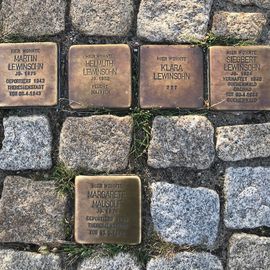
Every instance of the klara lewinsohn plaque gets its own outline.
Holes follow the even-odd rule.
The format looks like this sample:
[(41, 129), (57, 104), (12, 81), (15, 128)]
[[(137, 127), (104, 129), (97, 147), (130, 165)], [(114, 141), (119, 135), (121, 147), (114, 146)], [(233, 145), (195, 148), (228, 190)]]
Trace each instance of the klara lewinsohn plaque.
[(22, 43), (0, 44), (0, 107), (12, 107), (35, 106), (53, 106), (57, 104), (58, 92), (58, 78), (57, 71), (58, 67), (57, 58), (58, 53), (57, 44), (49, 42), (42, 43)]
[(75, 180), (75, 242), (83, 244), (107, 243), (124, 244), (139, 244), (141, 241), (141, 186), (140, 179), (136, 176), (78, 176)]
[(141, 47), (140, 54), (140, 106), (143, 108), (198, 108), (202, 107), (204, 102), (203, 93), (204, 84), (203, 77), (203, 56), (201, 48), (194, 46), (170, 45), (146, 45)]
[(234, 47), (226, 46), (224, 47), (216, 46), (210, 48), (210, 104), (212, 109), (223, 110), (270, 110), (270, 104), (270, 46), (248, 46), (242, 47), (238, 46)]
[(74, 109), (99, 108), (127, 108), (131, 106), (131, 54), (129, 46), (124, 44), (110, 45), (78, 45), (70, 47), (69, 56), (69, 94), (70, 106)]

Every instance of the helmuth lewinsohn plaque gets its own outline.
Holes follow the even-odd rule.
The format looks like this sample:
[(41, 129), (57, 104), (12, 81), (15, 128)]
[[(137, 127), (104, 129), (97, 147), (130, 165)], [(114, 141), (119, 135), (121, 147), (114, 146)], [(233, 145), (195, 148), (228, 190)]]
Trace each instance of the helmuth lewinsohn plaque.
[(136, 176), (78, 176), (75, 180), (75, 242), (83, 244), (105, 243), (126, 244), (139, 244), (141, 241), (141, 186), (140, 179)]
[(270, 108), (270, 55), (270, 46), (247, 46), (243, 47), (238, 46), (234, 47), (226, 46), (224, 47), (216, 46), (210, 48), (210, 104), (212, 109), (225, 110), (269, 110)]
[(202, 51), (199, 47), (176, 45), (146, 45), (141, 47), (140, 54), (140, 87), (139, 91), (140, 99), (140, 106), (143, 108), (197, 108), (203, 106), (203, 56)]
[(131, 106), (131, 54), (129, 46), (124, 44), (119, 44), (117, 45), (81, 45), (71, 46), (69, 53), (69, 92), (70, 106), (74, 109), (82, 109), (90, 107), (95, 108), (127, 108)]
[(58, 51), (57, 44), (49, 42), (43, 43), (22, 43), (0, 44), (0, 106), (3, 107), (38, 106), (53, 106), (57, 104), (58, 79), (57, 70), (58, 69), (57, 58)]

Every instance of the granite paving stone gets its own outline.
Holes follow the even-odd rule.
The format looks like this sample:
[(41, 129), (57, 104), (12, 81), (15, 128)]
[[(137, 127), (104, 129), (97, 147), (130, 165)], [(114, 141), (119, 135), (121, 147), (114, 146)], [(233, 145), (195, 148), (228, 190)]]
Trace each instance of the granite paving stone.
[(6, 36), (13, 35), (17, 35), (31, 37), (41, 36), (48, 35), (54, 35), (59, 33), (65, 30), (65, 20), (66, 0), (48, 0), (44, 1), (40, 0), (2, 0), (2, 8), (0, 12), (0, 21), (2, 21), (2, 35)]
[(180, 245), (188, 245), (195, 246), (200, 245), (210, 247), (214, 246), (218, 234), (219, 218), (220, 210), (218, 194), (214, 191), (203, 187), (197, 188), (193, 188), (180, 186), (163, 182), (158, 182), (151, 185), (152, 192), (151, 207), (151, 214), (155, 229), (160, 236), (164, 241)]
[(224, 126), (216, 128), (216, 135), (217, 139), (216, 144), (216, 150), (218, 157), (224, 161), (236, 161), (248, 159), (268, 157), (270, 156), (270, 123), (265, 123), (261, 124), (238, 125), (230, 126)]
[(74, 27), (85, 34), (89, 35), (110, 36), (122, 36), (127, 35), (131, 28), (133, 19), (134, 9), (132, 0), (112, 0), (108, 1), (96, 0), (92, 1), (84, 0), (72, 0), (71, 3), (70, 14), (72, 22)]
[(111, 115), (99, 115), (101, 116), (81, 117), (83, 118), (73, 117), (68, 117), (65, 121), (61, 132), (60, 145), (60, 161), (64, 163), (68, 168), (77, 169), (82, 169), (91, 170), (99, 172), (111, 172), (123, 170), (127, 167), (132, 136), (133, 124), (132, 118), (128, 116), (124, 117), (119, 117)]
[(224, 190), (226, 203), (225, 204), (225, 214), (224, 212), (225, 225), (230, 228), (237, 229), (250, 228), (254, 228), (262, 226), (266, 226), (270, 227), (270, 168), (258, 167), (243, 167), (241, 168), (229, 168), (226, 170), (225, 177)]
[(172, 42), (189, 42), (192, 40), (203, 39), (207, 32), (213, 0), (184, 0), (180, 1), (176, 0), (142, 0), (140, 6), (137, 21), (137, 35), (142, 38), (155, 42), (171, 41)]
[(112, 257), (92, 257), (84, 259), (79, 266), (77, 270), (129, 270), (141, 270), (142, 268), (134, 257), (127, 253), (120, 253)]
[(52, 254), (42, 255), (37, 253), (31, 252), (18, 251), (16, 250), (7, 249), (5, 250), (0, 250), (0, 270), (60, 270), (62, 269), (61, 264), (61, 260), (59, 256), (54, 254)]
[(251, 270), (270, 270), (270, 237), (260, 237), (256, 235), (242, 233), (240, 234), (235, 234), (231, 237), (230, 242), (228, 253), (228, 270), (236, 270), (240, 269)]
[(152, 127), (152, 137), (148, 152), (148, 165), (155, 168), (182, 167), (186, 167), (196, 169), (205, 169), (209, 168), (215, 157), (214, 142), (214, 129), (210, 121), (206, 117), (193, 115), (195, 116), (179, 116), (167, 117), (159, 116), (154, 119)]
[(51, 155), (52, 147), (52, 136), (48, 118), (45, 116), (32, 115), (34, 116), (27, 116), (23, 117), (15, 116), (5, 117), (3, 122), (4, 130), (4, 139), (2, 143), (2, 148), (0, 151), (0, 169), (5, 170), (10, 170), (14, 171), (21, 170), (43, 170), (50, 169), (52, 165), (52, 159)]
[(0, 202), (0, 242), (13, 242), (39, 244), (55, 243), (65, 240), (65, 235), (64, 222), (66, 211), (67, 198), (63, 195), (57, 194), (55, 185), (53, 181), (36, 181), (18, 176), (9, 176), (5, 178), (2, 196)]
[(147, 270), (185, 270), (190, 270), (188, 269), (197, 270), (224, 270), (221, 261), (215, 256), (205, 252), (198, 253), (184, 252), (175, 254), (174, 256), (168, 258), (162, 257), (158, 257), (150, 260), (147, 266)]
[(260, 13), (226, 12), (221, 11), (215, 13), (213, 17), (212, 30), (213, 34), (220, 36), (231, 38), (247, 40), (257, 40), (261, 37), (264, 25), (266, 27), (267, 20), (264, 14)]

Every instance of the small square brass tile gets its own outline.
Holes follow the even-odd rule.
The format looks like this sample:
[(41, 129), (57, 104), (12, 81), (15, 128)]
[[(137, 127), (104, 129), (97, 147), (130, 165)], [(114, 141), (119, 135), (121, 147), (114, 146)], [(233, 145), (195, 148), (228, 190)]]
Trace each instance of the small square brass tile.
[(143, 108), (199, 108), (203, 106), (203, 87), (203, 56), (202, 51), (199, 47), (176, 45), (146, 45), (141, 47), (140, 54), (140, 106)]
[(222, 110), (270, 110), (270, 104), (270, 46), (238, 46), (234, 47), (230, 46), (215, 46), (210, 48), (209, 59), (210, 57), (210, 105), (211, 109)]
[(132, 95), (131, 86), (131, 54), (129, 46), (124, 44), (118, 45), (76, 45), (71, 47), (69, 53), (69, 92), (70, 106), (74, 109), (99, 108), (127, 108), (131, 106), (131, 99)]
[(136, 176), (77, 176), (75, 180), (75, 242), (82, 244), (108, 243), (121, 244), (139, 244), (141, 241), (141, 184), (140, 179)]
[(57, 44), (49, 42), (42, 43), (22, 43), (0, 44), (0, 107), (13, 107), (36, 106), (53, 106), (57, 105), (58, 91), (58, 53)]

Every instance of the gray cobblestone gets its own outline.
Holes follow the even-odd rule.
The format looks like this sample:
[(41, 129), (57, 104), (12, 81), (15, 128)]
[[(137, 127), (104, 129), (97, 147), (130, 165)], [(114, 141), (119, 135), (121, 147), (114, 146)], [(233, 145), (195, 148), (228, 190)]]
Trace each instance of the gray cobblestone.
[(204, 188), (197, 188), (183, 187), (162, 182), (152, 184), (152, 187), (151, 213), (155, 229), (164, 241), (180, 245), (201, 245), (209, 247), (214, 246), (217, 236), (220, 216), (219, 215), (220, 211), (219, 206), (219, 196), (215, 191)]
[(262, 226), (266, 226), (270, 227), (270, 168), (256, 167), (255, 168), (249, 167), (244, 167), (242, 168), (227, 168), (225, 176), (225, 185), (224, 189), (226, 202), (225, 207), (225, 223), (227, 227), (236, 229), (247, 228), (254, 228)]
[(194, 270), (223, 270), (223, 267), (221, 263), (218, 258), (214, 256), (209, 253), (205, 253), (205, 252), (200, 253), (182, 252), (183, 253), (178, 253), (172, 257), (168, 258), (159, 257), (157, 258), (151, 259), (149, 263), (147, 265), (147, 270), (182, 270), (186, 269), (187, 270), (191, 269)]
[(270, 123), (265, 123), (263, 124), (240, 125), (230, 126), (223, 126), (216, 129), (217, 142), (216, 143), (216, 149), (218, 157), (224, 161), (234, 161), (264, 157), (270, 157)]
[(79, 265), (78, 270), (99, 270), (97, 269), (104, 270), (139, 270), (143, 269), (139, 265), (135, 258), (129, 254), (125, 253), (118, 253), (120, 254), (116, 255), (112, 258), (108, 257), (104, 257), (88, 258), (84, 259), (82, 263)]
[(214, 143), (214, 129), (210, 121), (205, 116), (185, 116), (165, 117), (159, 116), (154, 119), (152, 130), (152, 137), (148, 152), (148, 165), (155, 168), (180, 167), (187, 167), (197, 169), (207, 169), (213, 161), (215, 156)]
[(65, 240), (64, 222), (67, 198), (56, 193), (54, 182), (50, 181), (35, 181), (17, 176), (10, 176), (5, 178), (2, 196), (0, 203), (0, 242), (14, 242), (40, 244), (47, 243), (55, 243), (58, 241)]
[(212, 32), (218, 36), (222, 36), (232, 38), (248, 40), (257, 40), (261, 37), (263, 29), (267, 22), (266, 17), (261, 13), (248, 13), (226, 12), (216, 12), (213, 17)]
[(0, 268), (2, 270), (60, 270), (62, 269), (61, 264), (61, 260), (59, 256), (53, 254), (43, 255), (37, 253), (20, 251), (10, 250), (0, 250), (0, 263), (1, 261)]
[(124, 117), (120, 117), (109, 115), (104, 115), (100, 116), (95, 116), (80, 118), (70, 117), (65, 120), (61, 133), (60, 146), (60, 159), (68, 168), (77, 169), (81, 168), (89, 170), (110, 172), (122, 170), (126, 168), (128, 164), (128, 160), (132, 136), (133, 123), (132, 118), (128, 116)]
[[(66, 0), (48, 0), (44, 1), (34, 0), (2, 0), (2, 9), (0, 12), (0, 23), (2, 19), (3, 35), (10, 35), (35, 36), (52, 35), (57, 34), (65, 30), (65, 18)], [(0, 28), (1, 30), (1, 23)]]
[(71, 11), (70, 11), (72, 22), (75, 28), (84, 33), (88, 35), (113, 36), (122, 36), (126, 35), (130, 31), (133, 18), (133, 0), (112, 0), (108, 1), (98, 0), (93, 1), (83, 0), (72, 0), (71, 3)]
[(243, 234), (235, 234), (231, 237), (230, 242), (228, 260), (228, 270), (236, 270), (240, 269), (253, 270), (270, 270), (270, 237), (259, 237), (255, 235), (251, 235), (242, 233)]
[(14, 171), (19, 170), (26, 170), (30, 169), (35, 170), (41, 170), (50, 169), (52, 165), (51, 151), (52, 143), (52, 138), (50, 126), (48, 119), (44, 116), (28, 116), (24, 117), (12, 116), (4, 119), (4, 135), (3, 146), (0, 152), (0, 169), (5, 170), (10, 170)]
[(184, 42), (189, 42), (195, 39), (203, 39), (206, 34), (213, 0), (207, 0), (203, 1), (199, 0), (184, 0), (180, 1), (176, 0), (142, 0), (138, 16), (138, 27), (137, 32), (138, 36), (149, 40), (159, 42), (163, 41)]

